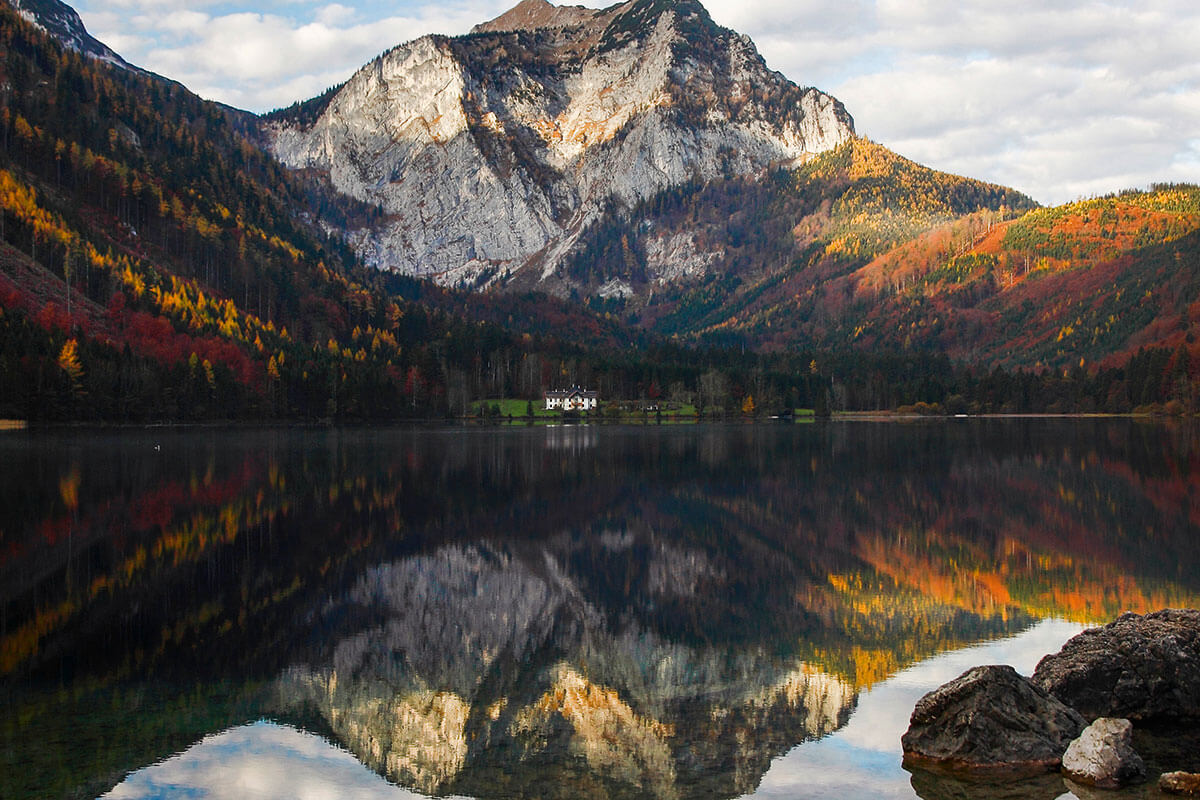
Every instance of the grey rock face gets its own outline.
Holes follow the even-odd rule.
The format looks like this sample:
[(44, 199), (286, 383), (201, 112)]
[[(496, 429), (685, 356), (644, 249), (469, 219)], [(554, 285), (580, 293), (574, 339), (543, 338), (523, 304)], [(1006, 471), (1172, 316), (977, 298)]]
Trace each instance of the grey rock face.
[(1160, 777), (1158, 785), (1159, 789), (1165, 793), (1196, 797), (1200, 797), (1200, 773), (1177, 772), (1163, 773)]
[(105, 62), (122, 68), (140, 71), (130, 65), (110, 48), (90, 35), (76, 11), (60, 0), (8, 0), (9, 4), (14, 8), (26, 19), (44, 30), (60, 42), (63, 46), (93, 59)]
[(1081, 716), (1004, 664), (972, 668), (954, 680), (925, 695), (916, 705), (902, 743), (906, 765), (931, 766), (968, 771), (1001, 769), (1022, 772), (1053, 771), (1059, 768), (1063, 752), (1086, 725)]
[(1032, 677), (1032, 681), (1089, 719), (1105, 716), (1142, 720), (1154, 718), (1200, 718), (1200, 610), (1170, 609), (1145, 615), (1126, 614), (1106, 626), (1086, 631), (1068, 641), (1059, 652), (1042, 659)]
[(1132, 747), (1132, 724), (1129, 720), (1103, 717), (1096, 720), (1084, 730), (1080, 736), (1069, 745), (1063, 756), (1063, 773), (1078, 782), (1103, 788), (1115, 788), (1144, 780), (1146, 776), (1145, 763)]
[[(388, 218), (369, 230), (353, 232), (351, 238), (363, 258), (376, 266), (458, 283), (486, 273), (531, 285), (552, 277), (583, 230), (612, 202), (632, 205), (670, 187), (726, 175), (751, 175), (773, 166), (797, 163), (851, 139), (854, 122), (836, 99), (813, 88), (800, 88), (767, 67), (749, 39), (715, 25), (697, 2), (663, 4), (631, 0), (607, 9), (566, 8), (528, 1), (464, 38), (426, 36), (388, 52), (361, 69), (330, 100), (312, 124), (276, 117), (265, 124), (272, 150), (287, 166), (325, 171), (339, 191), (382, 206)], [(704, 269), (694, 258), (683, 270)]]

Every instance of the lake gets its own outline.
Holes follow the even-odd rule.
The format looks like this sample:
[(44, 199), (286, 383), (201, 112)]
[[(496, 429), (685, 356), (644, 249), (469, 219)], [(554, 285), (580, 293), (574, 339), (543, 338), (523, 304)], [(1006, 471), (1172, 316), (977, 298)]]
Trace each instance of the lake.
[(1069, 790), (1058, 776), (1002, 786), (974, 785), (902, 769), (899, 739), (918, 696), (978, 663), (1009, 663), (1028, 675), (1041, 657), (1090, 624), (1169, 606), (1200, 606), (1200, 428), (1167, 422), (1044, 419), (732, 425), (357, 429), (124, 430), (101, 432), (5, 432), (0, 442), (0, 798), (603, 797), (1056, 798)]

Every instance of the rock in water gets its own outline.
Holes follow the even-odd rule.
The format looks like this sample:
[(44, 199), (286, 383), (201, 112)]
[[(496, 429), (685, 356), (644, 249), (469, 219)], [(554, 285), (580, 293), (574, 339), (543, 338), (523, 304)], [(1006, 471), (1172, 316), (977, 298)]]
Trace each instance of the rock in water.
[(1067, 776), (1078, 782), (1103, 788), (1115, 788), (1144, 780), (1146, 776), (1145, 763), (1132, 747), (1132, 723), (1127, 719), (1101, 717), (1088, 726), (1078, 738), (1071, 742), (1063, 756), (1062, 769)]
[(1058, 653), (1042, 658), (1032, 678), (1033, 682), (1089, 719), (1105, 716), (1133, 719), (1200, 717), (1200, 611), (1187, 609), (1168, 609), (1145, 615), (1125, 614), (1110, 624), (1083, 632), (1069, 640)]
[(1184, 772), (1172, 772), (1161, 774), (1158, 785), (1160, 790), (1166, 793), (1188, 796), (1200, 797), (1200, 774)]
[(916, 705), (902, 743), (906, 765), (929, 766), (968, 771), (1008, 770), (1025, 773), (1058, 770), (1066, 747), (1080, 734), (1086, 723), (1080, 715), (1005, 665), (977, 666), (921, 698)]

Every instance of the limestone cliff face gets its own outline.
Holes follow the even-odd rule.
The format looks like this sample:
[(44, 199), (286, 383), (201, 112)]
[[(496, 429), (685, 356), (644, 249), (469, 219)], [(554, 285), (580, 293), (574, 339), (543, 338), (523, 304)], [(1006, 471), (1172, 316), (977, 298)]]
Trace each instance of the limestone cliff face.
[[(613, 202), (631, 205), (669, 187), (728, 174), (752, 174), (771, 165), (795, 163), (853, 137), (853, 122), (837, 99), (815, 89), (802, 89), (767, 68), (749, 39), (715, 25), (695, 0), (634, 0), (602, 10), (552, 6), (542, 0), (529, 0), (464, 37), (427, 36), (400, 46), (372, 61), (329, 97), (311, 103), (306, 114), (279, 112), (263, 121), (271, 147), (287, 166), (325, 171), (339, 190), (382, 206), (388, 217), (372, 229), (350, 232), (363, 256), (378, 267), (453, 280), (538, 282), (553, 274), (582, 228)], [(703, 270), (703, 259), (692, 259), (686, 269)]]

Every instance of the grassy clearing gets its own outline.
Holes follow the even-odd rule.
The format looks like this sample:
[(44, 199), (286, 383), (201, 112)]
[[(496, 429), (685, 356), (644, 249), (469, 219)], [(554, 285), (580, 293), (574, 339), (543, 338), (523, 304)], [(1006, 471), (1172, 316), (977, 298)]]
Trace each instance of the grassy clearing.
[[(505, 399), (481, 401), (488, 406), (499, 406), (501, 417), (526, 417), (531, 404), (535, 418), (556, 418), (561, 416), (561, 412), (544, 409), (544, 401), (540, 400), (532, 401), (516, 398), (505, 398)], [(478, 403), (474, 406), (478, 408)]]

